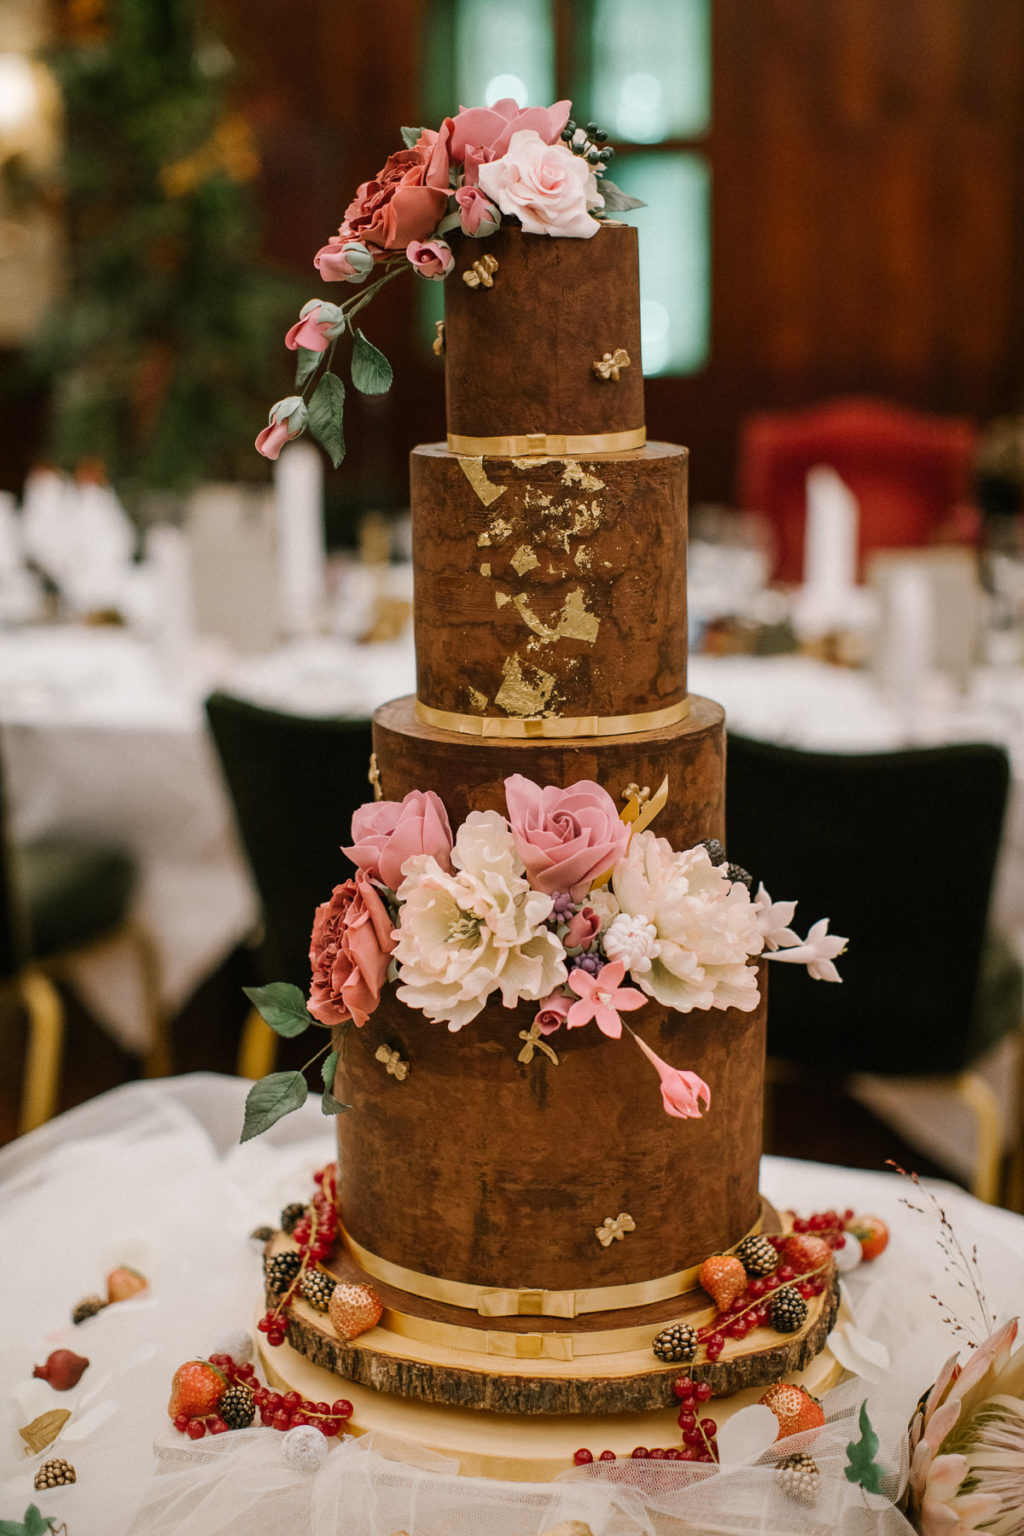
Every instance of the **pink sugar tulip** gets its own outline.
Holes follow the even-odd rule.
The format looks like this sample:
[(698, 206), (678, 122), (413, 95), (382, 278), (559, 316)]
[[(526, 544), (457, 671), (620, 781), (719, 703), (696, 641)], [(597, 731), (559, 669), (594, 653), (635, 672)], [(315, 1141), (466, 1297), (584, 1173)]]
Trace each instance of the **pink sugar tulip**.
[(705, 1112), (710, 1106), (710, 1090), (705, 1082), (695, 1073), (672, 1068), (661, 1058), (637, 1035), (631, 1031), (636, 1042), (658, 1071), (664, 1108), (669, 1115), (680, 1118), (700, 1118), (702, 1113), (700, 1103), (703, 1099)]

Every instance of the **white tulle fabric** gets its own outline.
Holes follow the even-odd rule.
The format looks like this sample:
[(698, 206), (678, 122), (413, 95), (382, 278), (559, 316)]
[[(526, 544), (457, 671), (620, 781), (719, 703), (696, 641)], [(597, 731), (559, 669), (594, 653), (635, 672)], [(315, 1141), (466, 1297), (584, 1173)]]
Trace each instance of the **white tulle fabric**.
[[(221, 1077), (195, 1076), (120, 1088), (0, 1151), (0, 1315), (7, 1323), (0, 1346), (0, 1520), (21, 1519), (31, 1501), (77, 1536), (479, 1536), (540, 1536), (565, 1519), (585, 1520), (594, 1536), (660, 1536), (679, 1527), (728, 1533), (895, 1536), (910, 1529), (894, 1505), (905, 1477), (904, 1428), (915, 1402), (955, 1345), (929, 1292), (957, 1301), (955, 1283), (944, 1274), (933, 1222), (902, 1207), (905, 1184), (896, 1177), (765, 1158), (761, 1188), (776, 1204), (805, 1212), (839, 1204), (878, 1212), (894, 1230), (888, 1252), (845, 1282), (860, 1331), (888, 1346), (893, 1366), (875, 1384), (855, 1378), (826, 1396), (827, 1423), (808, 1446), (823, 1478), (818, 1502), (808, 1509), (785, 1497), (771, 1458), (754, 1467), (711, 1473), (670, 1463), (622, 1462), (568, 1470), (558, 1482), (541, 1485), (462, 1478), (446, 1459), (375, 1436), (334, 1443), (319, 1471), (305, 1472), (286, 1466), (280, 1433), (263, 1427), (191, 1442), (172, 1431), (165, 1412), (174, 1367), (193, 1355), (211, 1353), (255, 1313), (259, 1294), (258, 1253), (246, 1235), (308, 1189), (311, 1173), (332, 1155), (332, 1133), (314, 1104), (255, 1143), (236, 1145), (247, 1084)], [(943, 1205), (966, 1247), (976, 1242), (991, 1306), (1009, 1316), (1024, 1256), (1024, 1221), (940, 1185)], [(48, 1455), (63, 1455), (77, 1467), (76, 1485), (35, 1494), (32, 1479), (44, 1456), (25, 1457), (16, 1429), (55, 1405), (72, 1409), (73, 1418)], [(145, 1268), (151, 1291), (74, 1328), (68, 1318), (74, 1301), (101, 1288), (106, 1270), (120, 1258)], [(857, 1415), (864, 1399), (882, 1444), (877, 1459), (888, 1468), (884, 1496), (868, 1495), (845, 1479), (846, 1444), (859, 1438)], [(77, 1388), (58, 1396), (31, 1371), (53, 1348), (71, 1347), (92, 1361)]]

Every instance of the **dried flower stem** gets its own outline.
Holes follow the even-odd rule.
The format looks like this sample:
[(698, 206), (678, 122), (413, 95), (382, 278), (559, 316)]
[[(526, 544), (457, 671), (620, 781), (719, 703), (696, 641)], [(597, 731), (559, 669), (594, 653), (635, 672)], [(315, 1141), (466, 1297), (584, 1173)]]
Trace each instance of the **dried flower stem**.
[(901, 1197), (901, 1203), (919, 1214), (931, 1216), (939, 1222), (937, 1241), (945, 1259), (945, 1267), (959, 1289), (972, 1295), (980, 1323), (977, 1333), (958, 1316), (955, 1308), (934, 1293), (930, 1296), (946, 1314), (941, 1320), (950, 1325), (954, 1333), (965, 1333), (972, 1349), (995, 1330), (996, 1320), (988, 1305), (982, 1284), (976, 1244), (966, 1253), (945, 1210), (931, 1191), (923, 1187), (917, 1172), (909, 1172), (890, 1159), (886, 1165), (912, 1182), (925, 1204), (917, 1204), (911, 1198)]

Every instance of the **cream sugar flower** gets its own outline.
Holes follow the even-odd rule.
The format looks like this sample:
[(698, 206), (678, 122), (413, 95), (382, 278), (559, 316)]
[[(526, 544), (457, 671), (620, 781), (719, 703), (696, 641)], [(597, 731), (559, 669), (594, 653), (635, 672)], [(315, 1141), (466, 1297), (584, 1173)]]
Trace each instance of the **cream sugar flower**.
[(509, 825), (496, 811), (472, 812), (458, 830), (451, 856), (455, 873), (449, 875), (430, 854), (413, 857), (404, 867), (405, 876), (397, 894), (402, 907), (394, 956), (399, 966), (398, 998), (410, 1006), (419, 1008), (434, 1022), (444, 1022), (455, 1032), (476, 1018), (492, 992), (500, 989), (504, 1006), (512, 1008), (521, 1000), (542, 1000), (567, 979), (563, 947), (556, 935), (544, 925), (553, 907), (552, 897), (530, 889)]
[(705, 846), (675, 853), (667, 841), (648, 831), (635, 835), (625, 856), (616, 864), (612, 877), (613, 891), (623, 912), (646, 920), (657, 935), (649, 956), (651, 968), (633, 976), (638, 986), (657, 1001), (682, 1012), (713, 1007), (753, 1011), (759, 1000), (756, 971), (746, 963), (749, 957), (760, 954), (764, 942), (747, 887), (729, 879), (726, 866), (713, 864)]

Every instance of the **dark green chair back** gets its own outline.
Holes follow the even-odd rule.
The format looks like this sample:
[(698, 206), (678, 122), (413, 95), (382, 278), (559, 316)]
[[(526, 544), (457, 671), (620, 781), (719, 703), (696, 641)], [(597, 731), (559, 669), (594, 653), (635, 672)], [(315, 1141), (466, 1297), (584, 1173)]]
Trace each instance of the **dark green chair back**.
[(306, 991), (309, 984), (309, 943), (315, 910), (354, 870), (339, 846), (350, 841), (350, 817), (357, 806), (373, 798), (368, 773), (372, 741), (369, 720), (304, 718), (269, 710), (220, 692), (206, 699), (207, 717), (234, 807), (239, 832), (261, 900), (265, 933), (260, 962), (263, 981), (289, 981)]
[(813, 982), (801, 967), (775, 963), (769, 968), (768, 1054), (820, 1071), (919, 1075), (957, 1071), (1020, 1019), (1021, 969), (1012, 961), (993, 967), (987, 936), (987, 917), (1010, 780), (1008, 756), (995, 745), (975, 744), (861, 755), (814, 753), (728, 734), (726, 816), (728, 853), (777, 899), (798, 900), (794, 926), (802, 935), (818, 917), (830, 917), (830, 931), (849, 937), (849, 950), (838, 962), (842, 985)]

